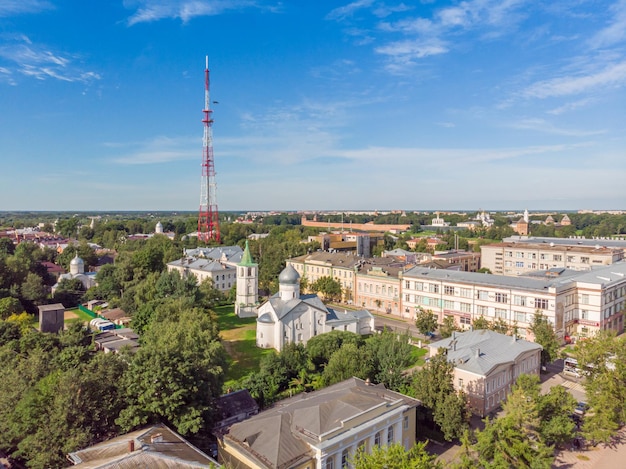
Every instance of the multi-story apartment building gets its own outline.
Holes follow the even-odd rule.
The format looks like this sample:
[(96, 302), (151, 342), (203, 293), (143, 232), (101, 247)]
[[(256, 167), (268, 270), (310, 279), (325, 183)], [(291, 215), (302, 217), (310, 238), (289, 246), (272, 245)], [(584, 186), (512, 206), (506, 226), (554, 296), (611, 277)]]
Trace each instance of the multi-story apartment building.
[(558, 244), (553, 242), (547, 243), (513, 242), (504, 242), (481, 246), (481, 266), (487, 268), (494, 274), (507, 275), (519, 275), (538, 270), (546, 270), (554, 268), (565, 268), (579, 271), (592, 269), (593, 267), (613, 264), (624, 258), (624, 253), (622, 249), (597, 245), (593, 246)]
[(361, 270), (356, 273), (356, 285), (354, 299), (355, 304), (374, 311), (397, 315), (401, 315), (400, 281), (403, 269), (404, 268), (398, 265), (394, 266), (390, 265), (384, 266), (372, 264), (366, 264), (361, 266)]
[[(356, 304), (362, 306), (362, 300), (357, 299), (356, 281), (357, 273), (370, 271), (373, 266), (384, 268), (401, 267), (404, 263), (392, 257), (380, 258), (363, 258), (349, 253), (317, 251), (313, 253), (289, 259), (285, 263), (292, 265), (299, 274), (301, 278), (306, 279), (306, 284), (311, 285), (323, 276), (334, 278), (341, 284), (344, 302)], [(396, 284), (398, 282), (396, 273)]]
[(441, 260), (446, 262), (451, 267), (458, 267), (458, 270), (470, 272), (475, 272), (479, 270), (481, 266), (481, 254), (477, 252), (454, 250), (449, 251), (435, 252), (430, 259), (435, 260)]
[(456, 332), (450, 337), (430, 344), (429, 349), (430, 356), (437, 354), (440, 348), (445, 348), (448, 361), (454, 365), (453, 384), (456, 390), (462, 390), (467, 394), (469, 405), (473, 412), (483, 417), (497, 408), (505, 400), (517, 378), (521, 374), (540, 374), (541, 346), (532, 342), (520, 339), (516, 335), (508, 336), (488, 330), (477, 330), (462, 333)]
[(279, 402), (274, 406), (242, 422), (233, 424), (218, 434), (219, 461), (234, 469), (268, 469), (283, 468), (306, 469), (335, 469), (348, 467), (355, 453), (360, 450), (371, 452), (373, 447), (401, 443), (408, 451), (416, 441), (416, 409), (420, 402), (407, 396), (388, 390), (382, 385), (374, 385), (355, 377), (342, 382), (314, 392), (301, 394)]
[(587, 272), (578, 272), (564, 269), (550, 272), (550, 276), (536, 277), (516, 277), (444, 270), (435, 270), (416, 267), (404, 272), (402, 283), (402, 304), (405, 314), (414, 313), (418, 308), (431, 309), (442, 323), (444, 316), (452, 316), (460, 327), (468, 329), (475, 319), (482, 316), (491, 321), (500, 319), (516, 329), (519, 336), (533, 340), (532, 334), (528, 330), (537, 311), (545, 315), (554, 326), (557, 335), (562, 341), (567, 337), (585, 337), (597, 331), (610, 329), (621, 333), (624, 329), (623, 316), (626, 294), (626, 263), (619, 263)]

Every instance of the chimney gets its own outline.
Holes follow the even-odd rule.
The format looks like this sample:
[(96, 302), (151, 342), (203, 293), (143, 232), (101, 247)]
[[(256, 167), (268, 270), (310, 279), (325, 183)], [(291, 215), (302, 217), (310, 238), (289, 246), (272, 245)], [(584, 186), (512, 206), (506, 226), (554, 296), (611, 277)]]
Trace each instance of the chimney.
[(134, 452), (135, 448), (135, 441), (133, 440), (129, 440), (128, 443), (128, 452), (130, 453)]
[(475, 351), (475, 355), (477, 359), (478, 358), (480, 357), (480, 350), (478, 347)]
[(513, 336), (512, 334), (513, 342), (516, 342), (518, 338), (517, 335), (518, 334), (513, 334)]
[(153, 435), (152, 435), (150, 440), (152, 444), (161, 442), (163, 441), (163, 437), (161, 433), (157, 433)]

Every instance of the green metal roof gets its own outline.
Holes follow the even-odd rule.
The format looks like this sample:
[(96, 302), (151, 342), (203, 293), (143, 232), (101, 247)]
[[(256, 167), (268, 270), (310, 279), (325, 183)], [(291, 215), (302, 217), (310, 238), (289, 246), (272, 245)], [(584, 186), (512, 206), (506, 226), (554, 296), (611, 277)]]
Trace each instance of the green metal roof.
[(249, 248), (248, 241), (247, 239), (246, 242), (245, 247), (241, 262), (237, 265), (244, 266), (254, 266), (258, 265), (253, 261)]

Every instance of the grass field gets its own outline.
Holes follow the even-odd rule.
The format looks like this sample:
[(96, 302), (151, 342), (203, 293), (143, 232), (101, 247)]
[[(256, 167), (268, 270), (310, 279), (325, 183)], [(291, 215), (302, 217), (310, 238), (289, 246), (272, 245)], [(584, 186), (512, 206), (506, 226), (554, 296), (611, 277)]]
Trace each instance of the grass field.
[[(66, 310), (77, 316), (77, 318), (81, 319), (81, 320), (86, 322), (89, 323), (93, 318), (87, 314), (81, 311), (77, 308), (69, 310)], [(71, 320), (73, 319), (68, 319)]]
[(228, 305), (215, 308), (223, 344), (230, 358), (228, 372), (225, 378), (226, 382), (226, 386), (254, 372), (258, 371), (260, 362), (263, 356), (275, 353), (273, 349), (261, 349), (256, 347), (256, 318), (239, 318), (234, 313), (234, 305)]

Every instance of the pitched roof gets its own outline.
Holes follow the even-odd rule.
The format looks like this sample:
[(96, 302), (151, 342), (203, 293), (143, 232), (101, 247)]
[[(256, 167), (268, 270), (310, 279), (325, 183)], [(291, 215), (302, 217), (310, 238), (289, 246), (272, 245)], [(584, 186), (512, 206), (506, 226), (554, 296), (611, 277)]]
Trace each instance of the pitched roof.
[(244, 251), (242, 255), (242, 258), (239, 264), (241, 266), (255, 266), (257, 265), (253, 260), (249, 249), (249, 245), (248, 240), (246, 240), (245, 247)]
[(243, 422), (234, 424), (227, 429), (224, 438), (236, 445), (239, 450), (244, 452), (267, 468), (280, 468), (293, 467), (315, 456), (310, 444), (319, 443), (319, 437), (330, 431), (342, 428), (349, 419), (381, 405), (397, 402), (410, 407), (421, 404), (418, 400), (388, 390), (382, 385), (369, 385), (357, 378), (352, 378), (315, 392), (300, 394), (294, 397), (278, 402), (275, 406), (252, 417)]
[(74, 463), (76, 468), (87, 469), (105, 468), (116, 469), (136, 469), (148, 467), (157, 469), (182, 468), (205, 468), (212, 465), (218, 466), (214, 460), (191, 444), (175, 432), (163, 424), (159, 424), (141, 429), (68, 454), (68, 459)]
[(474, 330), (461, 333), (455, 332), (451, 337), (429, 344), (430, 349), (446, 348), (447, 352), (447, 359), (459, 369), (482, 375), (486, 375), (494, 368), (500, 365), (513, 362), (522, 354), (532, 350), (542, 350), (541, 345), (511, 336), (502, 334), (489, 330)]

